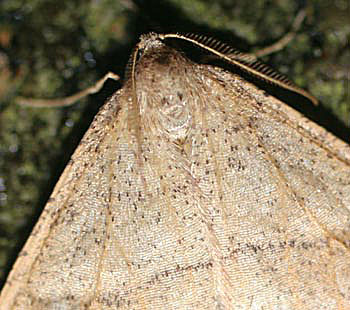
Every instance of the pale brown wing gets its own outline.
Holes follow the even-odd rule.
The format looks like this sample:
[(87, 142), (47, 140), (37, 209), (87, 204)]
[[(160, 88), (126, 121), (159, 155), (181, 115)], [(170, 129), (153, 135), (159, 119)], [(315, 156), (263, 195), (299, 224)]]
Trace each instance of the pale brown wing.
[[(165, 165), (164, 172), (169, 174), (171, 154), (176, 158), (177, 169), (174, 175), (181, 175), (186, 168), (193, 182), (189, 190), (187, 182), (184, 193), (174, 186), (185, 182), (172, 183), (169, 175), (168, 190), (175, 193), (171, 202), (176, 211), (184, 206), (177, 205), (174, 199), (184, 194), (196, 201), (190, 208), (204, 225), (200, 230), (196, 253), (202, 253), (200, 240), (207, 245), (210, 265), (205, 274), (193, 273), (194, 287), (203, 287), (203, 277), (210, 277), (209, 294), (202, 299), (209, 308), (220, 307), (226, 309), (342, 309), (350, 306), (350, 254), (349, 250), (350, 228), (350, 153), (349, 146), (333, 137), (320, 127), (309, 122), (277, 100), (266, 96), (248, 83), (226, 72), (206, 66), (198, 67), (188, 62), (178, 54), (158, 45), (150, 43), (151, 51), (139, 70), (138, 89), (142, 93), (140, 102), (144, 111), (143, 120), (153, 132), (158, 141), (159, 153), (157, 162)], [(174, 304), (180, 308), (188, 305), (182, 299)], [(185, 258), (191, 258), (194, 254), (187, 252)], [(175, 286), (175, 293), (184, 292)], [(150, 92), (158, 87), (162, 92)], [(185, 285), (185, 291), (192, 291)]]
[[(108, 102), (92, 125), (73, 157), (72, 163), (65, 171), (24, 249), (27, 255), (19, 258), (2, 293), (0, 307), (11, 309), (320, 309), (340, 309), (349, 307), (350, 258), (349, 249), (350, 152), (348, 146), (332, 137), (272, 97), (268, 97), (246, 82), (226, 72), (206, 66), (198, 66), (188, 61), (179, 54), (152, 39), (147, 45), (148, 51), (138, 63), (136, 75), (137, 99), (140, 106), (142, 141), (129, 134), (127, 108), (131, 98), (130, 90), (126, 87)], [(136, 144), (141, 141), (141, 150)]]
[[(1, 296), (1, 308), (10, 309), (161, 309), (166, 305), (178, 308), (210, 309), (217, 301), (212, 298), (220, 295), (215, 292), (225, 280), (212, 271), (218, 270), (211, 251), (213, 246), (208, 238), (208, 228), (203, 215), (199, 214), (200, 192), (193, 182), (186, 165), (169, 140), (161, 138), (150, 143), (150, 138), (156, 138), (153, 131), (145, 125), (142, 159), (145, 165), (140, 173), (136, 153), (135, 138), (128, 134), (126, 108), (129, 97), (118, 95), (110, 100), (100, 113), (85, 136), (60, 180), (38, 223), (15, 265)], [(118, 102), (120, 110), (117, 116)]]
[[(96, 284), (94, 282), (98, 277), (96, 270), (99, 258), (102, 254), (103, 242), (106, 232), (106, 191), (104, 187), (105, 174), (100, 172), (110, 159), (102, 157), (113, 144), (110, 135), (116, 132), (123, 133), (123, 115), (120, 111), (122, 107), (119, 92), (106, 103), (97, 116), (82, 140), (60, 178), (39, 220), (19, 256), (13, 268), (1, 293), (0, 304), (0, 309), (50, 309), (54, 307), (71, 308), (90, 300), (94, 293)], [(71, 302), (70, 297), (74, 296)]]
[(145, 122), (142, 158), (143, 166), (141, 172), (137, 156), (136, 138), (130, 135), (127, 126), (127, 106), (132, 97), (122, 91), (111, 99), (98, 115), (83, 139), (62, 176), (12, 271), (1, 295), (1, 309), (161, 309), (166, 305), (178, 308), (210, 309), (223, 294), (217, 292), (224, 280), (214, 258), (216, 242), (208, 239), (208, 223), (204, 215), (199, 213), (201, 194), (188, 170), (188, 163), (168, 139), (157, 135)]
[[(233, 291), (234, 309), (346, 309), (350, 306), (350, 147), (274, 98), (267, 97), (253, 86), (224, 72), (212, 70), (218, 81), (224, 81), (221, 86), (212, 76), (204, 78), (203, 101), (207, 98), (217, 98), (214, 102), (208, 103), (202, 111), (207, 124), (195, 133), (193, 140), (198, 142), (192, 146), (192, 156), (198, 156), (194, 162), (194, 178), (198, 179), (200, 188), (213, 199), (209, 207), (215, 217), (213, 226), (222, 250), (226, 270), (234, 287)], [(205, 133), (208, 143), (202, 143)]]

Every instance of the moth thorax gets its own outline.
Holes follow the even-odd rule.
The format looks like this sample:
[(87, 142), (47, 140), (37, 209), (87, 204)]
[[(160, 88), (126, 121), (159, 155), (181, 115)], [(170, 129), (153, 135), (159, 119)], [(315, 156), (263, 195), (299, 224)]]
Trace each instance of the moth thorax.
[(159, 124), (171, 140), (185, 140), (191, 127), (192, 119), (191, 111), (190, 106), (180, 91), (174, 91), (173, 94), (166, 95), (162, 97), (161, 101), (161, 105), (159, 107), (158, 118), (159, 116)]

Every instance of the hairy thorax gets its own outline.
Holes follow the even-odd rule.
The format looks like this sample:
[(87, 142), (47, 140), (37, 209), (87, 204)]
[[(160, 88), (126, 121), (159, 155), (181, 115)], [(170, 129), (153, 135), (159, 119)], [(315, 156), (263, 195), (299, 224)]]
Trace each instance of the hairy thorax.
[(138, 68), (142, 68), (142, 70), (136, 70), (136, 90), (140, 116), (144, 121), (154, 132), (158, 136), (166, 137), (171, 141), (178, 143), (184, 142), (188, 137), (193, 127), (193, 118), (195, 111), (198, 107), (197, 102), (189, 102), (188, 98), (195, 98), (192, 92), (196, 92), (196, 88), (188, 88), (190, 84), (188, 80), (190, 66), (187, 65), (188, 61), (179, 52), (175, 53), (171, 50), (164, 49), (160, 52), (145, 51), (140, 61)]

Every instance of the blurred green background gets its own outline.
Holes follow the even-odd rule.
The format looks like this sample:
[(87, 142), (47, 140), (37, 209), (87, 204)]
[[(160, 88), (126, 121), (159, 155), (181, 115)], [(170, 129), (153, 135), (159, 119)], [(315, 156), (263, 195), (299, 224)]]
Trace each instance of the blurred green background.
[(282, 50), (263, 59), (268, 63), (290, 77), (298, 85), (307, 89), (321, 101), (321, 107), (300, 109), (343, 140), (350, 140), (350, 107), (349, 88), (350, 54), (349, 41), (350, 37), (349, 0), (326, 1), (258, 0), (254, 1), (210, 0), (178, 0), (158, 1), (106, 0), (94, 1), (72, 0), (68, 1), (34, 0), (1, 0), (0, 5), (0, 287), (29, 234), (65, 165), (101, 105), (113, 92), (121, 87), (121, 82), (109, 81), (101, 91), (68, 108), (31, 108), (15, 105), (15, 96), (54, 98), (69, 95), (91, 85), (108, 71), (112, 71), (122, 76), (128, 57), (140, 34), (151, 31), (164, 32), (175, 31), (200, 33), (215, 37), (245, 51), (250, 51), (273, 43), (289, 30), (295, 16), (301, 8), (306, 8), (307, 16), (296, 38)]

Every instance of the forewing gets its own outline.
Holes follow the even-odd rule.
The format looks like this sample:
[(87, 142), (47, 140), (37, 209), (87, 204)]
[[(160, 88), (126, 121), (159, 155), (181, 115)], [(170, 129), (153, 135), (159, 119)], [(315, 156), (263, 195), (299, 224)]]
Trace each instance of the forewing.
[(17, 260), (2, 292), (1, 308), (8, 309), (78, 309), (91, 303), (97, 294), (101, 270), (101, 260), (103, 260), (107, 240), (110, 217), (110, 200), (112, 171), (111, 170), (114, 160), (111, 156), (121, 154), (132, 157), (127, 149), (128, 141), (123, 136), (125, 132), (125, 118), (127, 97), (117, 93), (110, 99), (96, 117), (71, 159), (55, 188), (38, 222)]
[(212, 67), (194, 65), (169, 49), (147, 60), (139, 71), (145, 73), (136, 83), (141, 114), (140, 137), (130, 134), (128, 111), (132, 91), (126, 86), (109, 100), (92, 124), (63, 174), (11, 273), (1, 296), (1, 307), (7, 309), (162, 309), (166, 307), (172, 309), (335, 309), (349, 307), (350, 257), (349, 250), (350, 148), (315, 125), (307, 122), (298, 114), (234, 75)]
[(128, 127), (127, 107), (130, 99), (130, 91), (123, 89), (105, 105), (92, 124), (59, 181), (39, 220), (13, 268), (2, 294), (1, 306), (7, 309), (161, 309), (166, 305), (176, 308), (211, 309), (216, 302), (213, 298), (217, 288), (213, 279), (213, 261), (212, 246), (208, 240), (208, 225), (204, 215), (198, 213), (201, 197), (200, 191), (187, 169), (188, 165), (180, 154), (174, 154), (174, 145), (162, 137), (158, 137), (144, 124), (142, 150), (140, 156), (137, 138), (130, 134)]
[(206, 102), (203, 115), (205, 126), (195, 131), (192, 145), (193, 175), (202, 190), (211, 200), (207, 207), (212, 215), (213, 227), (222, 251), (222, 260), (233, 287), (231, 297), (236, 309), (342, 309), (350, 306), (350, 147), (316, 125), (302, 118), (299, 114), (277, 100), (264, 94), (253, 86), (229, 74), (213, 69), (209, 75), (203, 71), (203, 91), (202, 102)]

